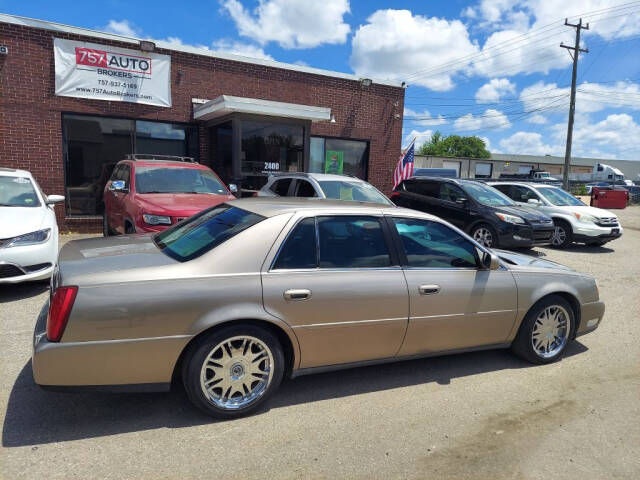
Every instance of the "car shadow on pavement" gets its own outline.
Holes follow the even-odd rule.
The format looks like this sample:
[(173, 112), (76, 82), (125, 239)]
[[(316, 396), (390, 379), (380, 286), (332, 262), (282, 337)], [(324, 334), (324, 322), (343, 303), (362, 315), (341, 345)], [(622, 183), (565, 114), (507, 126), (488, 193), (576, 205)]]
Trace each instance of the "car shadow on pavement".
[(606, 246), (598, 246), (579, 244), (573, 244), (563, 249), (568, 252), (585, 253), (603, 254), (606, 253), (613, 253), (615, 250)]
[(6, 284), (0, 285), (0, 304), (15, 301), (17, 301), (33, 297), (41, 294), (49, 290), (49, 280), (45, 281), (28, 282), (13, 284)]
[[(139, 394), (65, 393), (44, 391), (34, 384), (30, 361), (21, 371), (12, 388), (3, 425), (2, 447), (18, 447), (77, 440), (161, 428), (180, 428), (218, 422), (202, 414), (192, 406), (181, 388), (166, 394)], [(285, 382), (275, 395), (257, 415), (264, 414), (271, 409), (434, 382), (446, 388), (452, 379), (507, 369), (534, 368), (534, 366), (515, 357), (507, 350), (493, 350), (383, 364), (301, 377)], [(579, 342), (572, 342), (567, 349), (565, 357), (585, 352), (588, 348)]]

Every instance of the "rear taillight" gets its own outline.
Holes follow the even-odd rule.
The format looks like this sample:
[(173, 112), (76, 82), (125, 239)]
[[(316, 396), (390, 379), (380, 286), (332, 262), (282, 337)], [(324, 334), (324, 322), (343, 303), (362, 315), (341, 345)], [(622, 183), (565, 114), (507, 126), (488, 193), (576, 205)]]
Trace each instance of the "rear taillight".
[(252, 195), (252, 197), (258, 197), (258, 192), (254, 192)]
[(396, 191), (393, 191), (389, 196), (390, 199), (397, 197), (401, 196), (400, 195), (400, 192)]
[(59, 286), (56, 290), (50, 303), (46, 326), (47, 334), (47, 339), (52, 342), (59, 342), (64, 331), (77, 293), (78, 287), (74, 286)]

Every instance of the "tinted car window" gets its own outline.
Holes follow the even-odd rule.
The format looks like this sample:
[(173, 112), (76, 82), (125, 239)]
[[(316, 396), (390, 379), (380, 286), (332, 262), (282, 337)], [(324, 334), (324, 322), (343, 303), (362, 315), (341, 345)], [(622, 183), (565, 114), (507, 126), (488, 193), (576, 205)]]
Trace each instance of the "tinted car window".
[(127, 188), (129, 187), (130, 177), (130, 166), (125, 164), (126, 165), (123, 165), (120, 171), (120, 179), (124, 181)]
[(289, 178), (277, 180), (273, 183), (271, 187), (270, 186), (271, 191), (280, 196), (286, 196), (288, 192), (292, 179)]
[(455, 231), (440, 223), (417, 219), (394, 218), (394, 224), (402, 242), (409, 267), (443, 268), (477, 268), (475, 245)]
[(246, 229), (262, 221), (264, 217), (241, 209), (223, 204), (203, 211), (178, 224), (156, 235), (153, 240), (161, 250), (170, 257), (182, 262), (198, 257)]
[(117, 165), (114, 169), (110, 178), (110, 180), (118, 180), (118, 176), (121, 170), (122, 166), (123, 165)]
[(512, 206), (516, 204), (507, 196), (498, 190), (487, 185), (475, 182), (464, 182), (464, 191), (474, 199), (474, 200), (483, 205), (492, 207), (499, 206)]
[(316, 197), (316, 193), (313, 187), (310, 182), (303, 180), (297, 180), (297, 190), (296, 197)]
[(494, 188), (498, 190), (504, 194), (505, 195), (515, 200), (511, 189), (511, 185), (490, 185)]
[(439, 182), (425, 181), (412, 181), (406, 185), (406, 190), (412, 193), (423, 195), (434, 198), (439, 198), (440, 184)]
[(376, 217), (356, 216), (337, 216), (333, 217), (318, 217), (319, 242), (320, 248), (319, 256), (321, 268), (347, 268), (380, 267), (390, 266), (391, 262), (380, 221)]
[(442, 183), (440, 186), (439, 198), (446, 201), (455, 202), (460, 198), (466, 198), (466, 197), (463, 191), (455, 185), (448, 183)]
[(317, 264), (315, 218), (311, 217), (300, 221), (294, 228), (287, 238), (279, 253), (274, 265), (273, 269), (293, 269), (316, 268)]
[(538, 200), (539, 198), (537, 194), (531, 189), (526, 187), (514, 185), (510, 188), (512, 188), (510, 197), (514, 200), (518, 202), (526, 202), (530, 199), (534, 199)]

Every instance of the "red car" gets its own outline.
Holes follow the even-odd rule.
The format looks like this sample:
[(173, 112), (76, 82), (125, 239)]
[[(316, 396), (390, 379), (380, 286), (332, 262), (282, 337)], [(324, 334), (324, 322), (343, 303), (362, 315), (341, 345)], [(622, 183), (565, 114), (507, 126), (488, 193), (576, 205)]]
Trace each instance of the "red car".
[(155, 232), (161, 231), (183, 219), (199, 212), (204, 209), (235, 198), (216, 174), (209, 168), (195, 162), (191, 158), (154, 155), (128, 155), (127, 159), (117, 163), (109, 180), (104, 189), (103, 197), (105, 209), (103, 227), (103, 235)]

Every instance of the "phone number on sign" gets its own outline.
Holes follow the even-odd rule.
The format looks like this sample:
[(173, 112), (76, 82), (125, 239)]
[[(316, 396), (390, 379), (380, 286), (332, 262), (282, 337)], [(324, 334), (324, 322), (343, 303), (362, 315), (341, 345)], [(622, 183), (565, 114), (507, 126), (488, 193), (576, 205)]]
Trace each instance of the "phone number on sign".
[(137, 89), (139, 86), (135, 83), (122, 82), (118, 81), (98, 80), (98, 84), (103, 86), (118, 87), (126, 88), (131, 89)]

